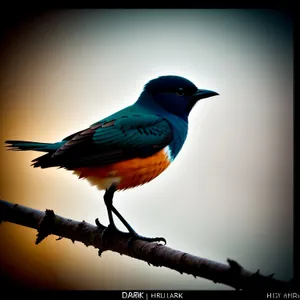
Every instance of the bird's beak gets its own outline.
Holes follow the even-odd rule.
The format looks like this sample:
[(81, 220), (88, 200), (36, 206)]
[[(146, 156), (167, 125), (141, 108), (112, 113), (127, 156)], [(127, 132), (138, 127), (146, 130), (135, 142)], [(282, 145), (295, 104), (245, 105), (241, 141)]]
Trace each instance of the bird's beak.
[(214, 96), (219, 95), (217, 92), (209, 90), (201, 89), (199, 89), (192, 95), (193, 99), (193, 100), (198, 101), (198, 100)]

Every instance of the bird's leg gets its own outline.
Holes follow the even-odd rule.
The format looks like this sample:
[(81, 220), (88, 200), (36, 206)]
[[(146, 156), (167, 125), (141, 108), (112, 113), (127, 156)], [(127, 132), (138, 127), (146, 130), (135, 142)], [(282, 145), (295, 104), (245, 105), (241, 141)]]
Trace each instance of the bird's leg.
[(113, 197), (117, 186), (113, 183), (106, 191), (104, 195), (104, 201), (106, 205), (108, 214), (109, 222), (107, 229), (103, 231), (102, 237), (103, 239), (103, 236), (107, 230), (112, 230), (119, 231), (116, 226), (114, 222), (112, 212), (115, 214), (127, 229), (128, 230), (130, 235), (131, 235), (130, 242), (135, 239), (138, 239), (150, 242), (158, 242), (163, 241), (166, 245), (166, 241), (163, 237), (159, 237), (151, 238), (142, 236), (138, 234), (112, 204), (113, 202)]
[[(109, 225), (103, 231), (101, 235), (101, 239), (103, 240), (106, 233), (111, 230), (115, 231), (119, 231), (118, 230), (114, 222), (112, 212), (112, 207), (113, 197), (116, 190), (116, 185), (114, 184), (107, 189), (104, 195), (104, 201), (107, 208), (107, 210), (109, 221)], [(100, 224), (98, 219), (96, 219), (96, 224), (99, 228), (100, 226)]]
[(112, 206), (113, 198), (114, 194), (116, 190), (116, 185), (114, 184), (107, 189), (104, 195), (104, 201), (107, 208), (108, 215), (109, 221), (109, 227), (113, 229), (117, 230), (117, 228), (114, 222), (112, 213), (112, 209), (113, 205)]

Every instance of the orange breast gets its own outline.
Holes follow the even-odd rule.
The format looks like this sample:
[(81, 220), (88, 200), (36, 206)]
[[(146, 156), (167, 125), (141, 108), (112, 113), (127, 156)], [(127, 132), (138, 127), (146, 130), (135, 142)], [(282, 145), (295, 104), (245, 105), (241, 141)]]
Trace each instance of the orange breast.
[(84, 167), (73, 170), (75, 171), (73, 172), (81, 178), (86, 178), (92, 185), (96, 185), (101, 190), (106, 189), (113, 183), (118, 183), (117, 189), (120, 190), (134, 187), (149, 182), (163, 172), (170, 164), (168, 153), (166, 147), (151, 157), (143, 158), (136, 158), (124, 161), (101, 167)]

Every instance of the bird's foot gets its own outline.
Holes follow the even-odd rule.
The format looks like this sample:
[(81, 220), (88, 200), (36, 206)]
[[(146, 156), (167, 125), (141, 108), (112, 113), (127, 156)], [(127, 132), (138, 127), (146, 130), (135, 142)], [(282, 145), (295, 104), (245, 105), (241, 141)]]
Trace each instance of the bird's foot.
[(101, 236), (101, 241), (104, 242), (105, 242), (105, 240), (110, 233), (115, 232), (120, 232), (115, 225), (116, 224), (110, 224), (105, 228), (104, 228), (102, 232), (100, 238)]
[(147, 237), (140, 235), (134, 231), (132, 231), (128, 234), (130, 234), (130, 237), (128, 242), (127, 245), (128, 248), (131, 247), (133, 241), (138, 240), (140, 240), (148, 242), (163, 242), (165, 246), (167, 244), (166, 239), (162, 237), (158, 237), (150, 238), (152, 237)]
[(131, 228), (131, 230), (127, 233), (124, 232), (119, 230), (114, 223), (110, 223), (108, 226), (103, 229), (104, 226), (100, 223), (98, 219), (95, 220), (97, 226), (102, 229), (101, 238), (102, 242), (106, 241), (105, 240), (105, 237), (110, 233), (115, 232), (119, 232), (123, 234), (125, 234), (129, 236), (129, 239), (127, 245), (128, 249), (132, 244), (132, 242), (136, 240), (140, 240), (148, 242), (163, 242), (165, 246), (167, 244), (166, 239), (163, 237), (157, 237), (151, 238), (153, 237), (147, 237), (140, 235)]

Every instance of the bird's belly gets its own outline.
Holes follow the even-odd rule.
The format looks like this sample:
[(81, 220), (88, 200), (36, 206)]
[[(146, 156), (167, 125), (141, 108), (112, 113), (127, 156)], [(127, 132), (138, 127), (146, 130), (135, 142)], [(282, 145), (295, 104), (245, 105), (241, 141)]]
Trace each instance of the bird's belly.
[(120, 190), (130, 188), (147, 183), (159, 175), (170, 165), (171, 161), (168, 146), (150, 157), (144, 158), (136, 158), (100, 167), (82, 167), (74, 170), (74, 173), (80, 177), (78, 178), (86, 178), (92, 185), (96, 185), (98, 189), (102, 190), (110, 187), (113, 183), (117, 183), (117, 190)]

